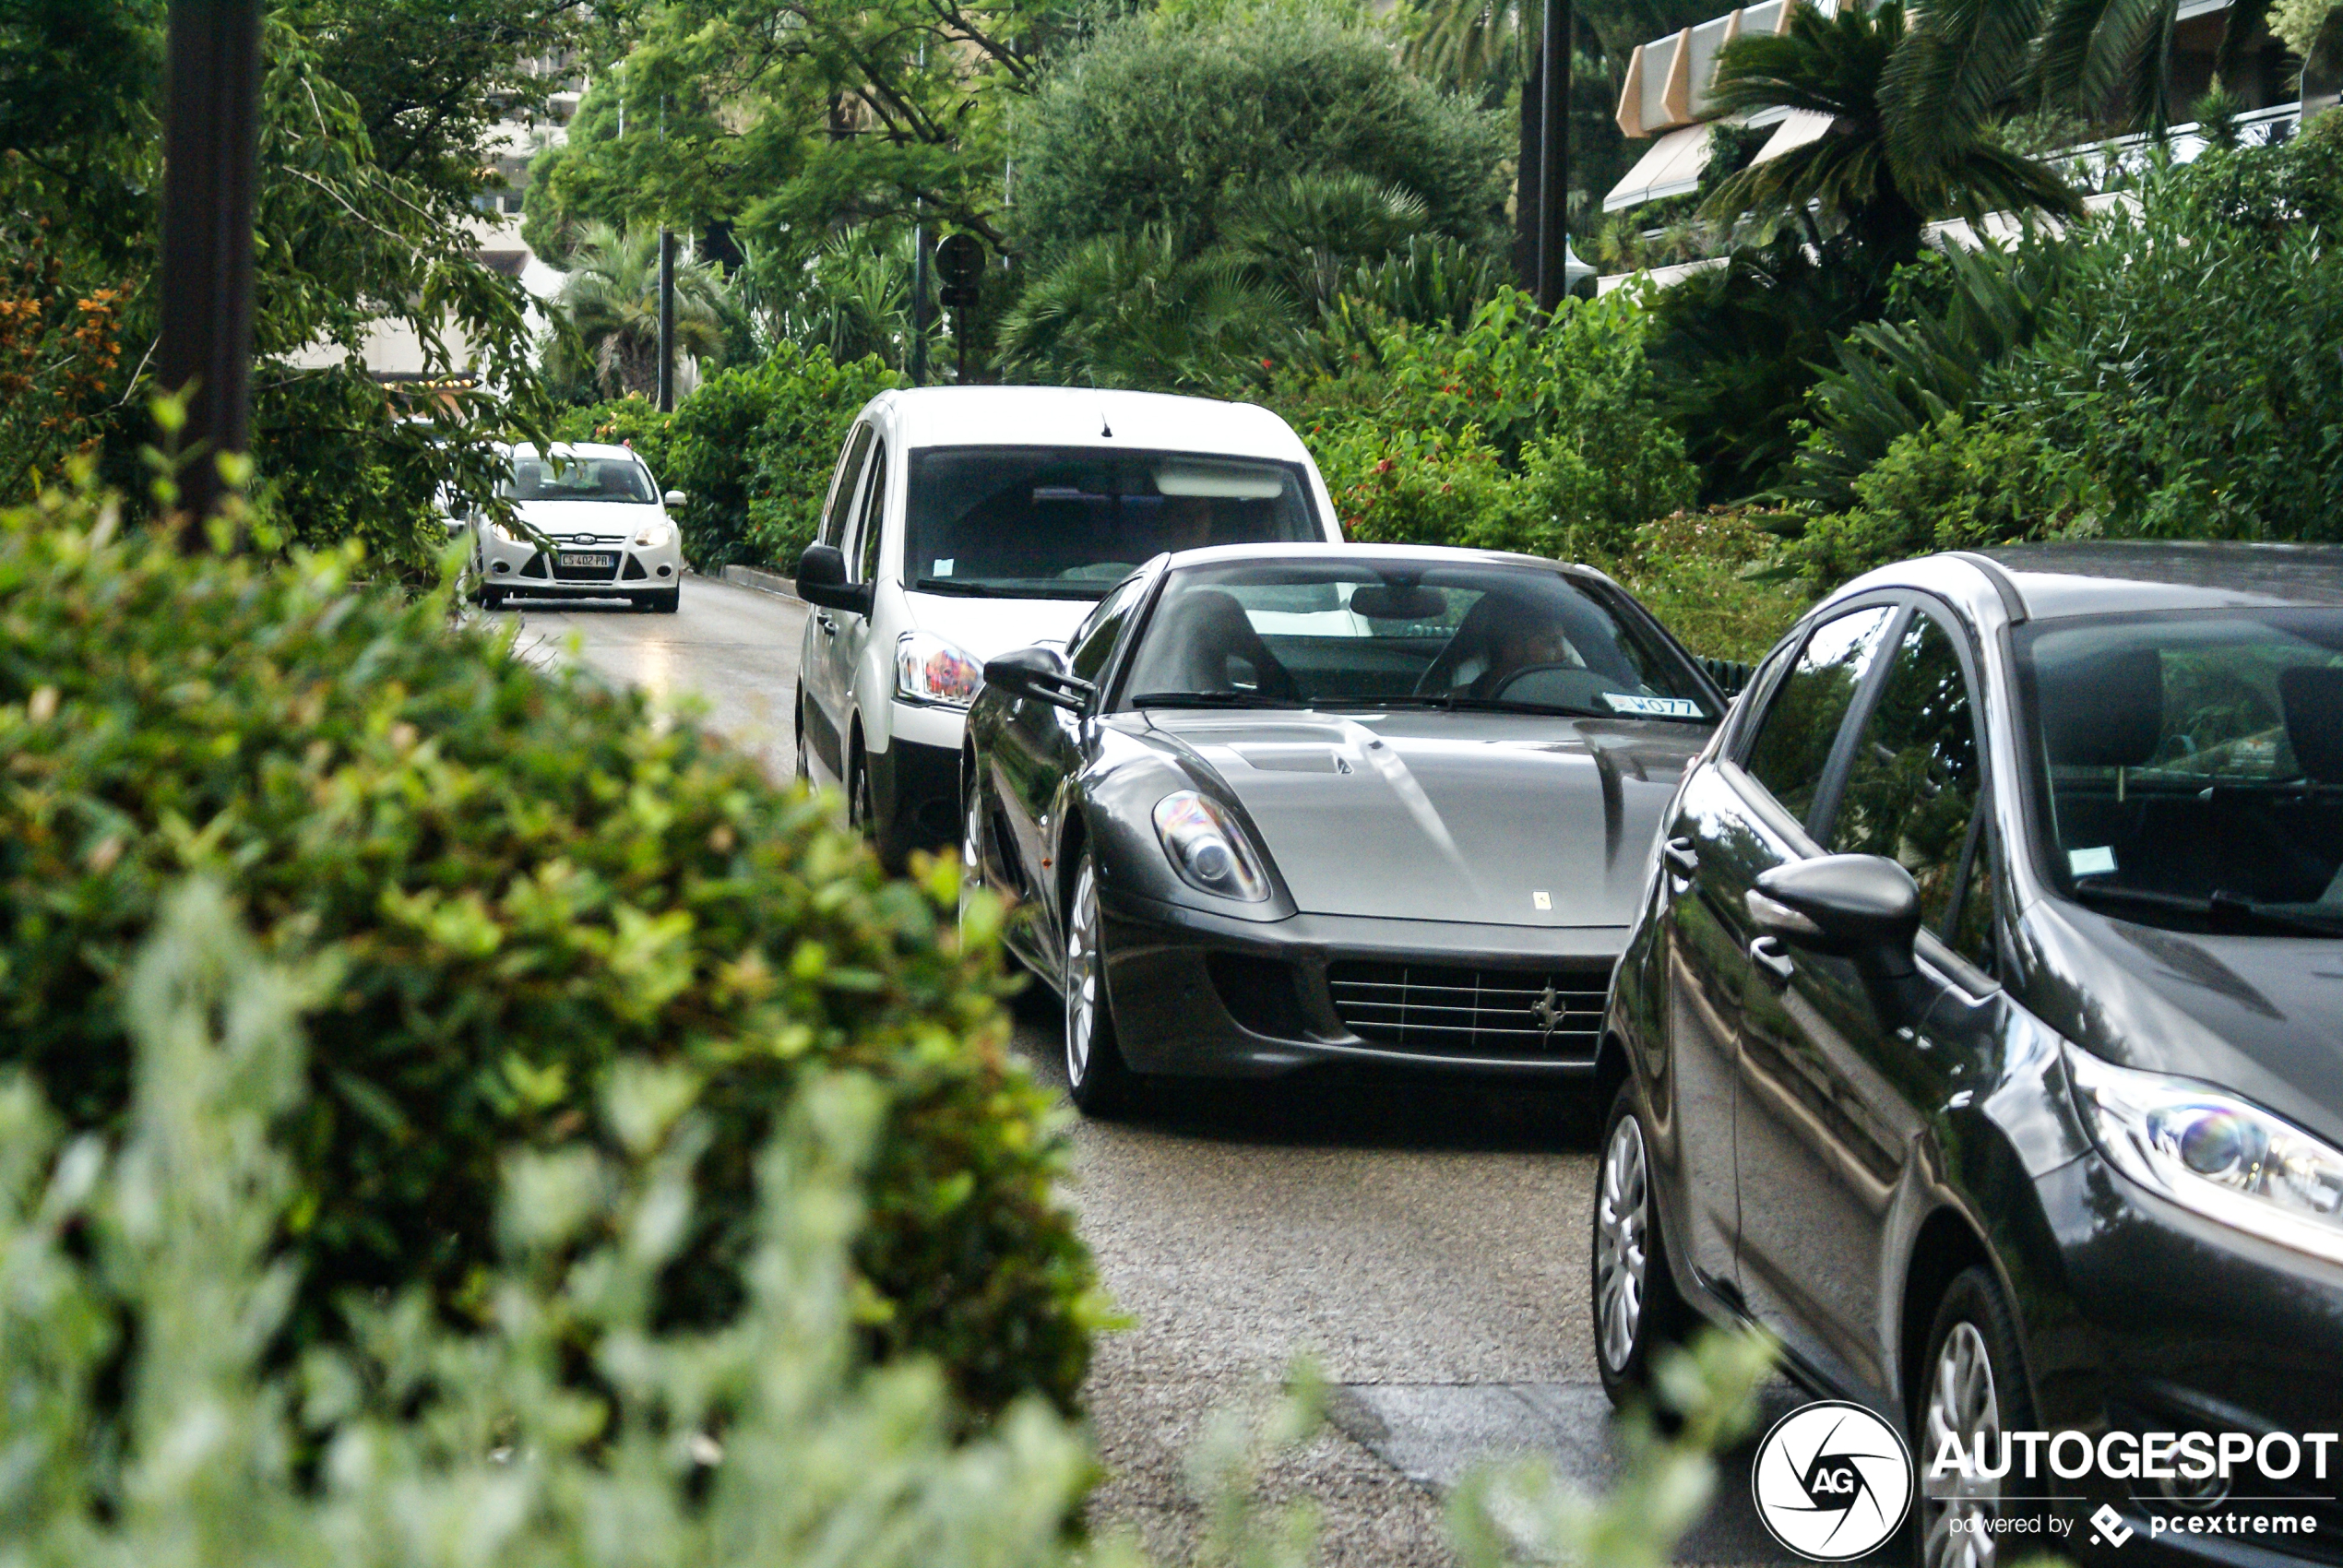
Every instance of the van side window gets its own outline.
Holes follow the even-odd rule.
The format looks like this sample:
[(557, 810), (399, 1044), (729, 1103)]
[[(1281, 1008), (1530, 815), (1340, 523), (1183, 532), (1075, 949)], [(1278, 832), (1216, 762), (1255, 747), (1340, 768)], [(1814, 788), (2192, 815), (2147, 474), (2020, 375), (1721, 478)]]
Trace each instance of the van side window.
[(841, 548), (848, 519), (852, 510), (858, 484), (874, 435), (873, 427), (866, 423), (857, 424), (842, 450), (817, 535), (817, 541)]
[(1861, 683), (1875, 658), (1894, 613), (1893, 606), (1873, 606), (1826, 621), (1811, 634), (1798, 659), (1774, 693), (1743, 766), (1790, 814), (1804, 822), (1812, 811), (1838, 736)]
[(875, 580), (884, 528), (887, 475), (887, 457), (885, 444), (880, 442), (871, 464), (871, 479), (866, 490), (857, 552), (860, 564), (854, 580), (861, 584)]

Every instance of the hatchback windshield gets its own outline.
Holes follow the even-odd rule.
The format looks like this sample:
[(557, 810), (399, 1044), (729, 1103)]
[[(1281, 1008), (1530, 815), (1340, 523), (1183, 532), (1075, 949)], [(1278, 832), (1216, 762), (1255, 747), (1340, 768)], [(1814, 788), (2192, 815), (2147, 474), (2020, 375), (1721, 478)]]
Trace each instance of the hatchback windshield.
[(910, 466), (905, 584), (918, 592), (1098, 599), (1136, 566), (1160, 553), (1219, 544), (1314, 541), (1322, 539), (1302, 469), (1296, 465), (1161, 453), (1041, 447), (970, 447), (914, 450)]
[(517, 501), (568, 501), (646, 504), (658, 500), (649, 475), (634, 457), (569, 457), (554, 460), (524, 455), (514, 457), (510, 475), (499, 493)]
[(2021, 679), (2033, 720), (2035, 790), (2051, 873), (2067, 893), (2128, 920), (2183, 928), (2343, 933), (2343, 611), (2233, 612), (2047, 622), (2024, 630), (2017, 640)]
[(1521, 566), (1336, 560), (1199, 565), (1172, 573), (1141, 636), (1124, 691), (1131, 707), (1287, 705), (1472, 707), (1602, 717), (1713, 721), (1718, 716), (1686, 661), (1619, 607), (1557, 571)]

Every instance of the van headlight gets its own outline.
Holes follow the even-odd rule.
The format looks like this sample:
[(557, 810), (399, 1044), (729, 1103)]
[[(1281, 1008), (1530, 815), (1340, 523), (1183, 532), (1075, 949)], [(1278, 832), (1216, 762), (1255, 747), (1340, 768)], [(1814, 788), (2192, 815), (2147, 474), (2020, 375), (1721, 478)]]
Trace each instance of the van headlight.
[(896, 646), (897, 691), (899, 697), (917, 703), (965, 707), (972, 702), (982, 686), (982, 665), (955, 646), (934, 634), (915, 631), (900, 634)]
[(1261, 857), (1254, 850), (1242, 829), (1216, 802), (1195, 791), (1178, 791), (1160, 800), (1154, 810), (1153, 820), (1165, 852), (1178, 874), (1190, 885), (1209, 894), (1247, 902), (1265, 901), (1271, 890)]
[(674, 526), (667, 519), (663, 517), (643, 525), (633, 540), (635, 547), (642, 549), (656, 549), (667, 545), (675, 536)]
[(2079, 1109), (2095, 1141), (2110, 1161), (2130, 1178), (2199, 1214), (2276, 1242), (2343, 1263), (2343, 1153), (2258, 1106), (2199, 1082), (2111, 1065), (2069, 1044), (2064, 1054)]

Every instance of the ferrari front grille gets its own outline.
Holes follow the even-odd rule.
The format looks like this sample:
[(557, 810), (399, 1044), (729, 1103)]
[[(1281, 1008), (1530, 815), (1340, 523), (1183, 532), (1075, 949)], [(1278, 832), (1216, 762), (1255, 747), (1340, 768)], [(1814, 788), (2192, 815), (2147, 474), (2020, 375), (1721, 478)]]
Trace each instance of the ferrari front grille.
[(1328, 979), (1337, 1013), (1352, 1033), (1372, 1045), (1417, 1055), (1592, 1062), (1596, 1054), (1611, 972), (1609, 961), (1531, 968), (1482, 968), (1384, 961), (1345, 960), (1328, 966)]

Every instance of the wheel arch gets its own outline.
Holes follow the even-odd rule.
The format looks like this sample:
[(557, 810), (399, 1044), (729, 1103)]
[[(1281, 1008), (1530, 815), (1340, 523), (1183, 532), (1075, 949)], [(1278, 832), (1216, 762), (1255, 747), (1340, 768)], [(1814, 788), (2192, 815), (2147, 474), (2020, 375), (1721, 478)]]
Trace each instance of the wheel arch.
[(1929, 1335), (1940, 1302), (1955, 1278), (1969, 1266), (1983, 1266), (2007, 1301), (2010, 1289), (1985, 1239), (1961, 1212), (1950, 1206), (1938, 1207), (1922, 1221), (1907, 1259), (1899, 1310), (1897, 1357), (1899, 1390), (1908, 1417), (1918, 1408)]

